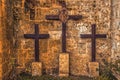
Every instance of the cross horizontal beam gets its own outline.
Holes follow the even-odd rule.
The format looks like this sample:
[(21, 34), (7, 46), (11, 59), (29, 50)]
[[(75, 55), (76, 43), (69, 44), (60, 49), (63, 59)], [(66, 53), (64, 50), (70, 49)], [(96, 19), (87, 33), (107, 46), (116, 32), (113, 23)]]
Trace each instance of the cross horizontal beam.
[(68, 19), (74, 20), (78, 20), (82, 19), (82, 15), (69, 15), (69, 18)]
[(42, 39), (48, 39), (50, 37), (49, 34), (40, 34), (37, 36), (34, 34), (24, 34), (24, 37), (27, 39), (37, 39), (35, 38)]
[(57, 15), (46, 15), (46, 19), (49, 20), (59, 20), (59, 16)]
[[(68, 20), (71, 20), (69, 19), (74, 20), (78, 20), (82, 19), (82, 15), (68, 15)], [(49, 20), (60, 20), (58, 15), (46, 15), (46, 19)]]
[(93, 38), (91, 37), (100, 38), (106, 38), (107, 37), (106, 34), (97, 34), (93, 36), (94, 35), (88, 34), (81, 34), (81, 36), (80, 34), (81, 38)]

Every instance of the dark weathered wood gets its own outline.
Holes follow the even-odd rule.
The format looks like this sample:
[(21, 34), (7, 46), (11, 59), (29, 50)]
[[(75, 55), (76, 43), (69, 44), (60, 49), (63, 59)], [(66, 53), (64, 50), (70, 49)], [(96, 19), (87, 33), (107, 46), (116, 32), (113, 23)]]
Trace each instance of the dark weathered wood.
[(39, 39), (48, 39), (49, 38), (49, 34), (39, 34), (39, 29), (38, 24), (35, 24), (35, 34), (24, 34), (24, 37), (27, 39), (35, 39), (35, 61), (38, 62), (39, 62)]
[(106, 38), (106, 34), (96, 34), (96, 36), (95, 34), (96, 38)]
[(60, 11), (59, 15), (46, 15), (46, 19), (49, 20), (60, 20), (62, 23), (62, 52), (65, 53), (66, 53), (66, 24), (69, 19), (76, 20), (82, 19), (82, 16), (80, 15), (68, 15), (67, 8), (66, 7), (66, 3), (63, 1), (59, 1), (62, 6), (62, 10)]
[(62, 23), (62, 45), (63, 43), (62, 47), (62, 51), (65, 52), (66, 52), (66, 23)]
[(92, 57), (92, 62), (95, 62), (96, 60), (96, 38), (106, 38), (106, 34), (96, 34), (96, 24), (93, 24), (92, 27), (92, 34), (82, 34), (80, 35), (82, 39), (83, 38), (91, 38), (92, 42), (92, 48), (91, 46), (92, 49), (91, 51), (92, 55), (91, 53)]
[(82, 15), (69, 15), (69, 18), (67, 19), (77, 20), (82, 19)]
[(46, 15), (46, 19), (49, 20), (59, 20), (59, 16), (57, 15)]

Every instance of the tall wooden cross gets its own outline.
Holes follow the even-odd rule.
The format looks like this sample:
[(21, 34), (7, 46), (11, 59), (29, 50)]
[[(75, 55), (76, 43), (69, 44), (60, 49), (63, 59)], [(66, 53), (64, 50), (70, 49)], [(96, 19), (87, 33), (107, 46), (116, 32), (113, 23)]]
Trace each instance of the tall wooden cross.
[(106, 34), (96, 34), (96, 24), (93, 24), (92, 27), (92, 34), (83, 34), (79, 35), (82, 37), (80, 38), (91, 38), (92, 42), (92, 47), (91, 45), (92, 51), (91, 49), (92, 57), (92, 62), (95, 62), (96, 60), (96, 38), (106, 38)]
[(49, 20), (60, 20), (62, 23), (62, 52), (65, 53), (66, 53), (66, 25), (67, 21), (71, 19), (74, 20), (78, 20), (82, 18), (82, 16), (80, 15), (68, 15), (68, 13), (66, 7), (66, 3), (63, 1), (59, 3), (63, 4), (62, 5), (62, 9), (59, 13), (59, 15), (46, 15), (46, 19)]
[(38, 62), (39, 62), (39, 39), (48, 39), (49, 38), (49, 34), (39, 34), (39, 29), (38, 24), (35, 24), (35, 34), (24, 34), (24, 37), (28, 39), (35, 39), (35, 61)]

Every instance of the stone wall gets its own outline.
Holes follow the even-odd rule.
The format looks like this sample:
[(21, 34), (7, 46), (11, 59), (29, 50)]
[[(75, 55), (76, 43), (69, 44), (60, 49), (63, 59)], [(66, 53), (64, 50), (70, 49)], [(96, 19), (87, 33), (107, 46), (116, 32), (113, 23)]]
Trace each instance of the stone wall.
[[(1, 64), (0, 66), (2, 70), (0, 70), (3, 77), (9, 72), (8, 67), (10, 67), (11, 61), (9, 56), (17, 56), (18, 63), (19, 63), (21, 67), (29, 67), (34, 60), (34, 40), (25, 39), (22, 35), (27, 34), (34, 33), (34, 23), (38, 23), (39, 25), (40, 33), (46, 33), (50, 34), (50, 38), (45, 40), (40, 40), (40, 58), (43, 63), (43, 68), (47, 69), (49, 74), (49, 70), (51, 71), (58, 70), (58, 58), (59, 54), (61, 51), (61, 23), (58, 21), (50, 21), (45, 19), (45, 15), (52, 14), (58, 14), (61, 7), (57, 1), (55, 0), (51, 1), (51, 0), (47, 1), (45, 0), (40, 0), (35, 1), (38, 3), (35, 7), (35, 14), (30, 11), (25, 12), (24, 0), (22, 0), (14, 1), (14, 3), (10, 5), (11, 1), (11, 0), (7, 2), (3, 0), (0, 3), (0, 4), (2, 8), (0, 11), (0, 34), (4, 36), (0, 36), (0, 44), (1, 42), (0, 49), (1, 56), (0, 60)], [(120, 58), (119, 53), (120, 52), (119, 48), (120, 44), (119, 37), (119, 15), (120, 17), (119, 8), (119, 0), (117, 1), (113, 1), (111, 6), (111, 2), (110, 0), (106, 1), (100, 0), (95, 1), (93, 0), (92, 1), (86, 0), (75, 0), (71, 2), (71, 0), (66, 0), (68, 12), (73, 15), (77, 14), (79, 15), (83, 15), (83, 19), (78, 21), (71, 21), (73, 20), (68, 21), (67, 28), (67, 50), (70, 54), (70, 74), (75, 75), (88, 75), (88, 64), (91, 60), (91, 43), (90, 39), (82, 39), (80, 38), (80, 34), (91, 33), (91, 24), (96, 23), (97, 25), (97, 33), (102, 34), (107, 34), (107, 38), (105, 39), (97, 39), (97, 61), (103, 64), (104, 61), (110, 61), (110, 55), (113, 60), (119, 59)], [(13, 12), (14, 16), (10, 16), (12, 15), (12, 9), (11, 5), (12, 6), (14, 7)], [(36, 16), (33, 20), (30, 16), (32, 15)], [(110, 21), (110, 14), (112, 17), (112, 21)], [(14, 50), (14, 54), (18, 54), (16, 55), (12, 55)], [(112, 6), (112, 15), (111, 12), (111, 8)], [(5, 5), (8, 4), (7, 6)], [(10, 13), (9, 15), (7, 14)], [(6, 19), (7, 16), (7, 21)]]
[(112, 57), (112, 61), (116, 61), (116, 60), (120, 59), (120, 8), (119, 10), (120, 6), (120, 1), (118, 0), (112, 0), (112, 23), (111, 21), (112, 27), (112, 53), (111, 51), (112, 54), (111, 59)]
[[(40, 34), (44, 33), (46, 34), (50, 34), (50, 38), (48, 39), (41, 40), (39, 41), (40, 47), (40, 59), (43, 64), (43, 69), (45, 69), (48, 74), (52, 71), (53, 72), (58, 73), (58, 57), (61, 51), (61, 31), (62, 27), (61, 22), (57, 21), (50, 21), (45, 19), (45, 15), (54, 14), (59, 14), (59, 9), (60, 11), (61, 7), (57, 0), (36, 0), (35, 2), (35, 6), (33, 3), (32, 6), (26, 6), (25, 3), (26, 0), (14, 0), (16, 1), (11, 0), (7, 1), (5, 0), (1, 0), (0, 3), (0, 7), (3, 7), (0, 11), (0, 34), (3, 36), (0, 36), (0, 55), (1, 53), (0, 60), (0, 66), (1, 70), (0, 75), (1, 78), (8, 74), (8, 67), (11, 68), (11, 64), (14, 60), (16, 56), (17, 60), (17, 61), (20, 66), (20, 67), (29, 69), (31, 70), (31, 64), (34, 60), (34, 40), (30, 39), (25, 39), (23, 35), (26, 34), (34, 34), (34, 23), (35, 23), (39, 24), (39, 28)], [(120, 59), (120, 54), (119, 56), (120, 50), (119, 51), (120, 45), (120, 40), (119, 42), (120, 36), (119, 37), (120, 30), (120, 24), (119, 20), (120, 16), (119, 5), (120, 4), (119, 0), (112, 0), (112, 6), (111, 4), (111, 0), (96, 0), (98, 1), (92, 0), (75, 0), (73, 1), (69, 0), (65, 0), (67, 5), (68, 13), (71, 15), (82, 15), (83, 19), (78, 21), (74, 21), (72, 20), (68, 21), (67, 26), (67, 52), (69, 52), (70, 56), (70, 74), (73, 75), (89, 75), (88, 72), (88, 64), (91, 60), (91, 40), (89, 39), (84, 39), (80, 38), (80, 34), (90, 34), (91, 32), (91, 24), (96, 23), (97, 25), (97, 30), (96, 30), (98, 34), (107, 34), (107, 38), (105, 39), (97, 39), (97, 53), (96, 57), (98, 62), (100, 62), (100, 66), (104, 64), (105, 61), (109, 62), (111, 57), (113, 61)], [(35, 8), (33, 10), (32, 7), (33, 7)], [(111, 11), (112, 8), (112, 13)]]
[[(0, 75), (1, 79), (6, 76), (8, 72), (11, 67), (11, 60), (15, 57), (17, 58), (17, 62), (22, 68), (26, 68), (26, 70), (31, 71), (31, 64), (34, 60), (34, 40), (30, 39), (26, 39), (24, 38), (24, 34), (34, 34), (34, 23), (35, 23), (39, 24), (39, 28), (40, 34), (50, 34), (50, 38), (48, 39), (44, 39), (39, 41), (40, 49), (40, 60), (43, 64), (43, 68), (48, 74), (52, 72), (57, 74), (58, 72), (58, 68), (59, 62), (58, 58), (60, 53), (61, 53), (61, 30), (62, 26), (60, 21), (50, 21), (45, 19), (45, 15), (54, 14), (59, 14), (61, 7), (57, 0), (35, 0), (35, 4), (31, 2), (30, 1), (28, 5), (24, 3), (28, 0), (10, 0), (6, 2), (6, 0), (2, 0), (2, 2), (0, 2), (0, 7), (3, 7), (0, 11), (0, 25), (0, 34), (2, 35), (0, 38), (0, 55), (1, 53), (0, 60), (0, 68), (2, 72), (0, 72)], [(109, 0), (96, 0), (98, 1), (92, 0), (65, 0), (66, 2), (69, 15), (82, 15), (84, 19), (78, 20), (80, 21), (69, 20), (67, 24), (67, 51), (70, 55), (70, 74), (73, 75), (89, 75), (88, 70), (88, 64), (91, 60), (91, 40), (89, 39), (84, 39), (80, 38), (80, 34), (91, 34), (91, 25), (94, 23), (98, 24), (97, 25), (97, 34), (107, 34), (107, 38), (105, 39), (97, 39), (96, 42), (97, 53), (96, 55), (97, 61), (101, 64), (99, 65), (103, 65), (105, 61), (109, 62), (110, 61), (111, 51), (113, 56), (112, 57), (116, 58), (119, 53), (120, 53), (119, 48), (119, 17), (116, 19), (113, 18), (113, 25), (112, 29), (110, 25), (111, 19), (110, 21), (111, 11), (111, 1)], [(116, 4), (113, 5), (113, 10), (117, 10), (116, 9), (115, 5), (120, 6)], [(116, 16), (116, 12), (115, 14), (114, 12), (114, 17)], [(118, 12), (117, 12), (118, 15), (120, 13)], [(110, 44), (113, 42), (113, 45)], [(111, 32), (112, 30), (112, 34), (111, 36)], [(111, 39), (112, 37), (112, 41), (111, 43)], [(111, 50), (112, 47), (112, 52)]]
[(0, 2), (0, 8), (1, 6), (0, 13), (0, 36), (1, 34), (0, 39), (0, 80), (4, 80), (8, 77), (5, 76), (8, 76), (9, 71), (10, 72), (12, 65), (11, 67), (12, 61), (13, 57), (12, 59), (13, 50), (12, 39), (13, 36), (12, 35), (13, 30), (12, 32), (13, 28), (12, 27), (12, 20), (13, 22), (12, 17), (12, 7), (10, 1), (2, 0)]
[[(11, 64), (12, 64), (15, 58), (17, 58), (17, 62), (20, 66), (21, 67), (31, 72), (31, 64), (34, 60), (34, 40), (30, 39), (26, 39), (24, 38), (24, 34), (34, 34), (34, 23), (35, 23), (39, 24), (39, 28), (40, 34), (44, 33), (45, 34), (50, 34), (50, 38), (48, 39), (44, 39), (39, 41), (40, 49), (40, 60), (43, 64), (43, 68), (48, 74), (52, 72), (57, 74), (58, 72), (58, 68), (59, 62), (58, 58), (60, 53), (61, 53), (61, 34), (62, 26), (60, 21), (50, 21), (45, 19), (45, 15), (54, 14), (58, 14), (61, 9), (61, 7), (57, 0), (37, 0), (33, 1), (36, 3), (30, 2), (29, 3), (29, 5), (26, 5), (25, 1), (29, 1), (28, 0), (1, 0), (0, 3), (0, 36), (0, 49), (0, 79), (5, 79), (3, 78), (7, 75), (11, 68)], [(98, 34), (107, 34), (107, 38), (105, 39), (97, 39), (96, 42), (97, 53), (96, 56), (97, 61), (100, 63), (100, 68), (101, 68), (105, 61), (110, 62), (111, 57), (113, 61), (117, 59), (120, 59), (120, 22), (119, 20), (120, 16), (120, 12), (119, 7), (120, 1), (118, 0), (112, 0), (112, 6), (111, 4), (111, 0), (65, 0), (66, 2), (69, 15), (82, 15), (84, 19), (78, 20), (80, 21), (69, 20), (67, 24), (67, 51), (70, 55), (70, 74), (73, 75), (89, 75), (88, 70), (88, 64), (91, 60), (91, 40), (89, 39), (84, 39), (80, 38), (80, 34), (91, 34), (91, 24), (95, 23), (97, 24), (97, 28), (96, 30)], [(112, 10), (112, 15), (111, 12), (111, 8)]]
[[(111, 1), (109, 0), (96, 0), (98, 1), (92, 0), (76, 0), (72, 1), (70, 0), (66, 0), (67, 7), (69, 15), (82, 15), (83, 19), (78, 21), (74, 21), (72, 20), (68, 21), (67, 26), (67, 52), (69, 52), (70, 56), (70, 74), (75, 75), (88, 75), (88, 64), (91, 60), (91, 40), (89, 39), (82, 39), (80, 38), (80, 34), (90, 34), (91, 32), (91, 24), (96, 23), (97, 25), (97, 30), (96, 30), (98, 34), (107, 34), (107, 38), (105, 39), (97, 39), (97, 55), (96, 57), (98, 62), (102, 63), (104, 61), (108, 61), (110, 60), (111, 48), (111, 34), (110, 30), (111, 30), (110, 24), (111, 6)], [(60, 21), (50, 21), (45, 19), (45, 15), (54, 14), (58, 14), (61, 7), (57, 0), (36, 0), (37, 4), (38, 5), (34, 6), (35, 9), (35, 13), (25, 6), (24, 7), (25, 0), (20, 0), (16, 2), (18, 3), (16, 8), (19, 10), (19, 15), (21, 14), (19, 22), (17, 26), (15, 26), (15, 32), (16, 38), (15, 36), (16, 50), (18, 62), (21, 66), (22, 67), (27, 67), (27, 65), (32, 65), (27, 63), (30, 62), (34, 61), (34, 40), (30, 39), (25, 39), (23, 35), (26, 34), (34, 34), (34, 23), (40, 24), (39, 25), (40, 34), (45, 33), (45, 34), (49, 33), (50, 34), (50, 38), (48, 39), (40, 40), (39, 45), (40, 43), (40, 59), (42, 63), (43, 61), (43, 68), (47, 69), (48, 72), (53, 70), (58, 70), (58, 58), (59, 54), (61, 51), (61, 30), (62, 26)], [(33, 18), (29, 17), (31, 16), (36, 16)]]

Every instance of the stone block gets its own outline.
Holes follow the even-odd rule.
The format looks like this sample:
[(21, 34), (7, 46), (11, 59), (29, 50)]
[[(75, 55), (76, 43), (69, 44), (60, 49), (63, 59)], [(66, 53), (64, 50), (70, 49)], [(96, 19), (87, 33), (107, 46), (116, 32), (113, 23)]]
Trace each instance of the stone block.
[(62, 78), (62, 76), (66, 77), (69, 76), (69, 54), (67, 53), (61, 53), (59, 56), (59, 76), (61, 76)]
[(41, 12), (41, 8), (36, 8), (36, 13), (35, 18), (36, 20), (40, 20), (41, 18), (41, 14), (40, 16)]
[(89, 69), (89, 73), (90, 77), (98, 77), (99, 75), (99, 63), (97, 62), (89, 62), (88, 65)]
[(42, 74), (42, 63), (40, 62), (33, 62), (32, 65), (32, 76), (41, 76)]
[(60, 40), (62, 33), (61, 31), (49, 31), (50, 37), (51, 39), (56, 40)]
[[(40, 48), (40, 50), (41, 48), (40, 53), (47, 53), (48, 45), (48, 40), (46, 39), (42, 39), (44, 40), (40, 40), (39, 43), (41, 45)], [(45, 44), (46, 44), (46, 45), (45, 46)]]

